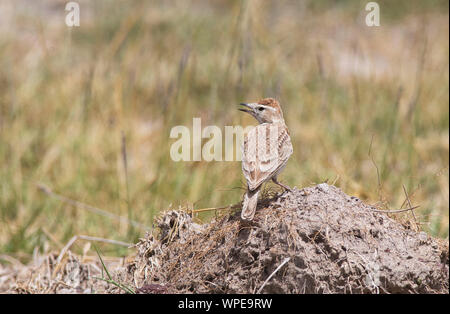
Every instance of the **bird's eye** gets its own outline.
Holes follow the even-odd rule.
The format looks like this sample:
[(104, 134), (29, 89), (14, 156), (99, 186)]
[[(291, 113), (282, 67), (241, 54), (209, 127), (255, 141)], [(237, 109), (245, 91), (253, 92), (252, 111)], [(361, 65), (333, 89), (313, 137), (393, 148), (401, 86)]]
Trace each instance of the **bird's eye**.
[(258, 109), (260, 112), (264, 110), (265, 108), (263, 107), (259, 107)]

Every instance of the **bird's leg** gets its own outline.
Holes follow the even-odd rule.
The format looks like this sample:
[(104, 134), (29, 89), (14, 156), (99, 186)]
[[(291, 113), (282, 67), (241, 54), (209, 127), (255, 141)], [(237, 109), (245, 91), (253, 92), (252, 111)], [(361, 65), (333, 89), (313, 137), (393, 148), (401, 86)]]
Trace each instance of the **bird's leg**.
[(273, 177), (272, 180), (274, 183), (280, 186), (286, 190), (289, 190), (287, 191), (292, 192), (292, 189), (288, 186), (278, 181), (276, 177)]

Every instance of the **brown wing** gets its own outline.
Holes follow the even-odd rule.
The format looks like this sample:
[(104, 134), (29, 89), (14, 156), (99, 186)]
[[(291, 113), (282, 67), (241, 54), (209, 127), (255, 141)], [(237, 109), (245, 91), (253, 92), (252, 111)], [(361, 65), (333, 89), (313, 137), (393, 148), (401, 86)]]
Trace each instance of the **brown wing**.
[(251, 130), (244, 139), (242, 153), (242, 169), (250, 190), (255, 190), (264, 182), (268, 180), (275, 175), (280, 168), (284, 166), (292, 153), (292, 146), (288, 132), (285, 126), (281, 124), (261, 124)]

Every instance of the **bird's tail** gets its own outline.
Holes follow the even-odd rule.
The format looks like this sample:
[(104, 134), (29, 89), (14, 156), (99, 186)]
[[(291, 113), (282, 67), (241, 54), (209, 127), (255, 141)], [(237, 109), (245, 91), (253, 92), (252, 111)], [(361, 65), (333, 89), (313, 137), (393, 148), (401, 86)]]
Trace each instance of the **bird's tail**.
[(242, 210), (241, 214), (241, 218), (244, 220), (248, 220), (248, 221), (252, 220), (255, 214), (257, 205), (257, 201), (259, 192), (259, 189), (257, 189), (253, 191), (248, 190), (245, 195), (244, 197)]

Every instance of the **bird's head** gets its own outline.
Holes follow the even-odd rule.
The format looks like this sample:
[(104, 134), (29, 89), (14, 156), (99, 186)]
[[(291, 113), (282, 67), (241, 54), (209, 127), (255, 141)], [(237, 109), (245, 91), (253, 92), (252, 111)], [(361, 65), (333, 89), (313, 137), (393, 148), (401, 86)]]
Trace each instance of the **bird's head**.
[(277, 122), (284, 121), (282, 111), (278, 101), (272, 98), (265, 98), (256, 103), (242, 103), (239, 105), (246, 108), (239, 108), (240, 111), (246, 112), (253, 116), (260, 124), (265, 123), (273, 123)]

